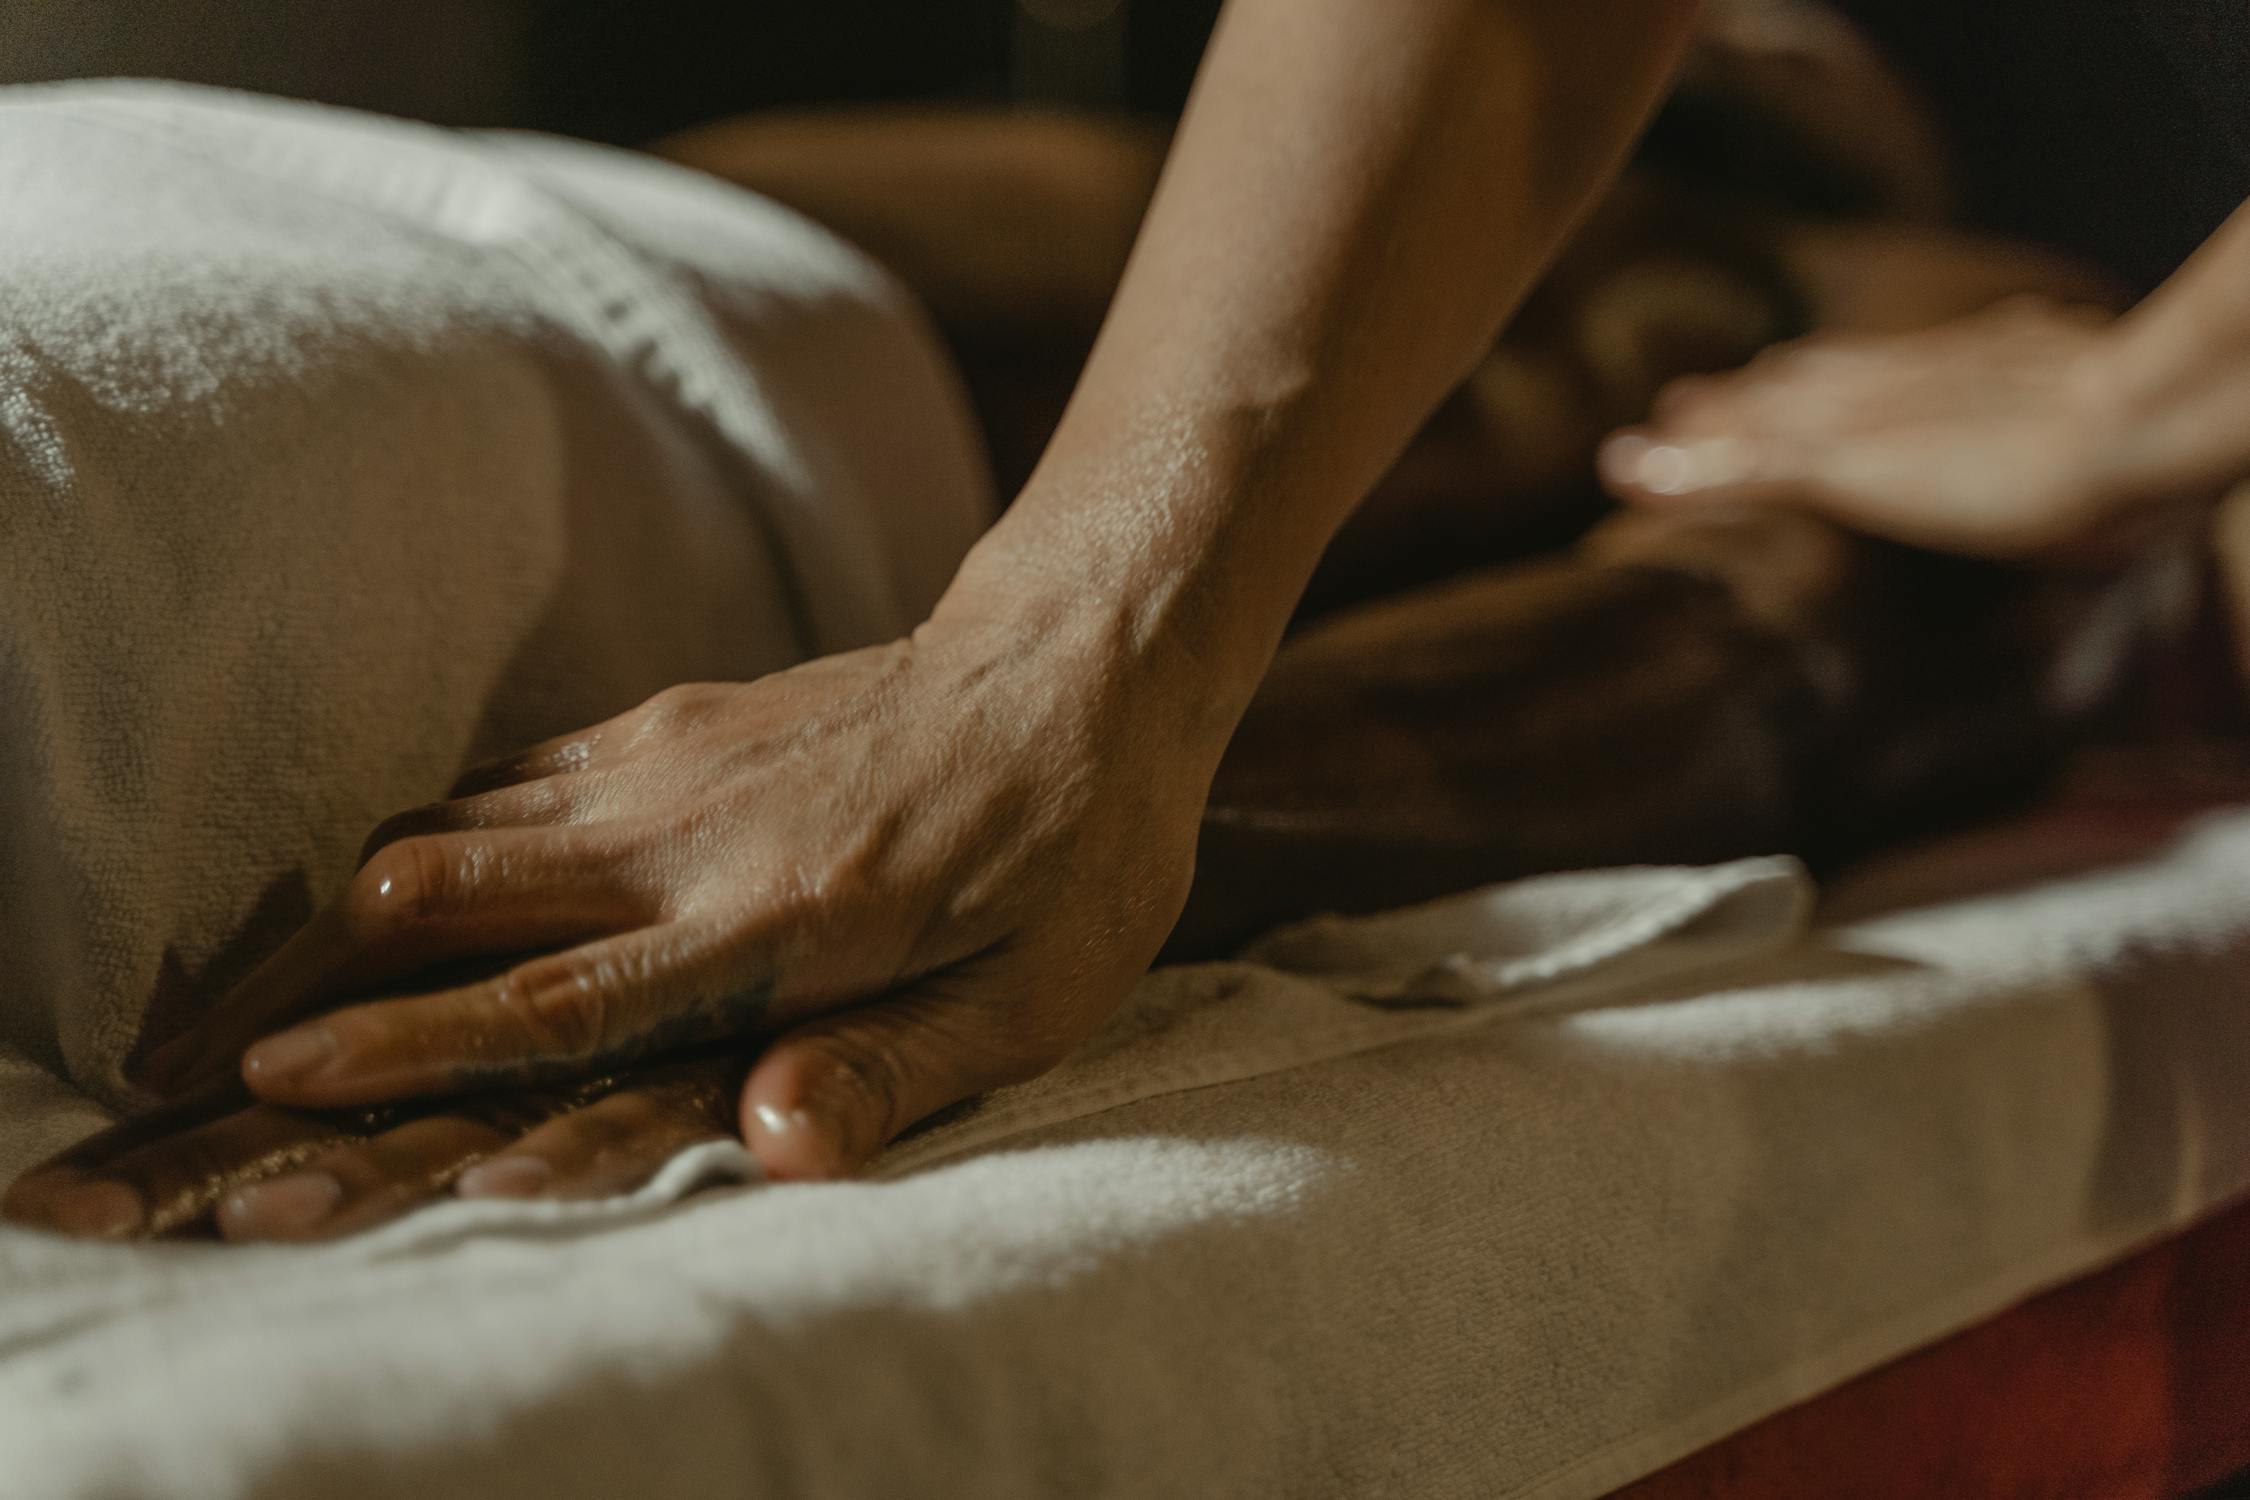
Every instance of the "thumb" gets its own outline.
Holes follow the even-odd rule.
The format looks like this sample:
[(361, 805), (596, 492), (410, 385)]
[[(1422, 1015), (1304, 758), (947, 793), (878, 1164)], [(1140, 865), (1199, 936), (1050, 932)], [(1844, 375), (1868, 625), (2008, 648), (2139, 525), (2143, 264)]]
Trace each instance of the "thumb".
[(848, 1175), (867, 1164), (893, 1137), (934, 1112), (986, 1090), (1035, 1075), (1053, 1060), (994, 1044), (999, 1031), (989, 1010), (975, 1000), (925, 989), (817, 1019), (786, 1033), (767, 1048), (744, 1083), (740, 1112), (744, 1140), (769, 1177), (784, 1180), (825, 1179)]

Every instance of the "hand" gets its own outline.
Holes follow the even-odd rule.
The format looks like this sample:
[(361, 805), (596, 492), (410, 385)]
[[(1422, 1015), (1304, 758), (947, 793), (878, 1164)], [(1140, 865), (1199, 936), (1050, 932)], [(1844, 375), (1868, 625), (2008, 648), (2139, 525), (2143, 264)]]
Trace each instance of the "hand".
[(233, 1241), (324, 1239), (369, 1228), (446, 1195), (579, 1200), (629, 1192), (644, 1184), (679, 1151), (703, 1141), (728, 1138), (744, 1063), (739, 1057), (717, 1056), (650, 1066), (570, 1092), (535, 1091), (417, 1112), (382, 1110), (358, 1116), (316, 1115), (246, 1102), (236, 1089), (126, 1122), (74, 1147), (16, 1181), (0, 1204), (0, 1213), (21, 1224), (103, 1239), (181, 1237), (214, 1232)]
[[(829, 1176), (854, 1169), (906, 1126), (955, 1101), (1049, 1067), (1117, 1005), (1156, 953), (1186, 898), (1198, 814), (1217, 758), (1127, 653), (1105, 654), (1107, 636), (1058, 618), (1032, 627), (946, 610), (909, 640), (819, 661), (748, 684), (676, 688), (613, 720), (468, 775), (452, 801), (396, 817), (378, 831), (351, 887), (224, 1001), (198, 1033), (151, 1056), (147, 1079), (172, 1088), (227, 1070), (252, 1040), (308, 1006), (391, 988), (251, 1046), (240, 1073), (264, 1102), (326, 1110), (583, 1076), (631, 1059), (724, 1037), (773, 1037), (740, 1097), (744, 1137), (771, 1176)], [(489, 977), (406, 996), (395, 986), (434, 964), (523, 954)]]
[(2115, 460), (2121, 405), (2108, 382), (2107, 315), (2021, 298), (1937, 328), (1895, 336), (1814, 338), (1770, 351), (1737, 374), (1676, 382), (1661, 395), (1649, 424), (1614, 435), (1602, 449), (1600, 472), (1621, 499), (1652, 505), (1769, 502), (1803, 506), (1851, 528), (1928, 548), (1997, 557), (2029, 556), (2083, 541), (2133, 498)]

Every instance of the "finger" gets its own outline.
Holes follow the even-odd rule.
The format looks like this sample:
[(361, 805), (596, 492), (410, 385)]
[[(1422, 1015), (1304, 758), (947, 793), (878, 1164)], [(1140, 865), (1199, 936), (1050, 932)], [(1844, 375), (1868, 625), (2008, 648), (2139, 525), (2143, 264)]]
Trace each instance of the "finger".
[(205, 1125), (250, 1106), (252, 1102), (238, 1083), (139, 1113), (83, 1139), (36, 1166), (25, 1179), (65, 1168), (80, 1171), (94, 1171), (150, 1143)]
[(469, 768), (457, 778), (448, 795), (457, 800), (521, 783), (583, 771), (593, 765), (610, 725), (606, 723), (560, 736)]
[(354, 1005), (261, 1041), (244, 1057), (243, 1078), (255, 1094), (277, 1103), (324, 1108), (571, 1078), (596, 1068), (697, 1044), (756, 1033), (771, 1021), (773, 986), (766, 974), (745, 971), (738, 948), (688, 924), (672, 922), (526, 961), (491, 979), (425, 995)]
[[(96, 1161), (74, 1152), (29, 1174), (10, 1189), (5, 1206), (6, 1217), (21, 1223), (97, 1238), (147, 1237), (180, 1232), (204, 1222), (222, 1196), (246, 1181), (284, 1171), (353, 1133), (347, 1124), (265, 1106), (238, 1109), (130, 1147), (111, 1159)], [(136, 1121), (118, 1141), (133, 1141), (145, 1128)]]
[(480, 794), (410, 809), (387, 818), (374, 829), (363, 844), (358, 864), (365, 865), (381, 849), (407, 839), (514, 827), (549, 826), (568, 821), (579, 800), (570, 781), (560, 778), (523, 783)]
[(1623, 429), (1605, 441), (1597, 457), (1597, 470), (1606, 488), (1620, 499), (1644, 504), (1686, 501), (1739, 503), (1787, 498), (1791, 478), (1783, 472), (1770, 445), (1731, 435), (1677, 438), (1646, 428)]
[(232, 1070), (248, 1044), (289, 1017), (338, 994), (385, 984), (438, 963), (574, 944), (655, 921), (662, 901), (631, 856), (581, 830), (507, 830), (404, 841), (382, 850), (355, 876), (347, 890), (238, 986), (193, 1031), (153, 1051), (138, 1070), (138, 1082), (168, 1094)]
[(20, 1175), (0, 1198), (0, 1218), (28, 1226), (96, 1237), (116, 1237), (140, 1232), (147, 1212), (138, 1192), (108, 1184), (102, 1173), (114, 1162), (155, 1141), (208, 1125), (247, 1106), (246, 1095), (237, 1087), (225, 1093), (167, 1106), (113, 1125), (44, 1160)]
[(223, 1197), (215, 1214), (220, 1233), (231, 1241), (324, 1239), (370, 1227), (444, 1195), (458, 1172), (507, 1144), (514, 1134), (491, 1120), (463, 1113), (445, 1113), (414, 1120), (365, 1140), (348, 1142), (303, 1158), (292, 1170), (241, 1186)]
[(783, 1180), (835, 1178), (859, 1170), (899, 1133), (937, 1111), (992, 1088), (1033, 1076), (1056, 1059), (1045, 1050), (1023, 1050), (972, 1001), (927, 988), (888, 1001), (819, 1018), (784, 1035), (764, 1051), (745, 1083), (740, 1106), (744, 1139), (768, 1176)]
[(729, 1057), (648, 1070), (615, 1093), (545, 1123), (519, 1141), (467, 1170), (454, 1185), (457, 1195), (472, 1198), (588, 1199), (628, 1193), (642, 1186), (683, 1149), (733, 1136), (734, 1109), (745, 1064)]

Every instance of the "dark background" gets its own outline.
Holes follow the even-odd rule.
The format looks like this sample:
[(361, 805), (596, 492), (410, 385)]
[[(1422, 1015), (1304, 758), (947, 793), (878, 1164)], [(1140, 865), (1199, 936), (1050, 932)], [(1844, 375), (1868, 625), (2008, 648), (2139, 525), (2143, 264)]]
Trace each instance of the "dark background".
[(632, 138), (750, 106), (901, 98), (1048, 102), (1172, 112), (1183, 100), (1220, 0), (828, 0), (818, 5), (670, 0), (628, 7), (611, 0), (546, 0), (535, 37), (536, 107), (553, 127), (611, 138)]
[(453, 124), (527, 126), (629, 144), (733, 112), (776, 106), (906, 99), (1063, 104), (1168, 113), (1182, 100), (1220, 0), (553, 0), (5, 0), (0, 5), (0, 82), (119, 75), (171, 77), (345, 104)]
[[(628, 144), (733, 113), (769, 107), (892, 100), (1028, 103), (1170, 114), (1183, 99), (1220, 0), (178, 0), (0, 0), (0, 83), (115, 75), (171, 77), (309, 98), (453, 124), (528, 126)], [(2165, 275), (2250, 192), (2250, 0), (1837, 0), (1909, 68), (1950, 128), (1966, 222), (2076, 248), (2143, 290)], [(1738, 155), (1732, 142), (1699, 142), (1705, 169)], [(1682, 120), (1672, 109), (1656, 143)]]

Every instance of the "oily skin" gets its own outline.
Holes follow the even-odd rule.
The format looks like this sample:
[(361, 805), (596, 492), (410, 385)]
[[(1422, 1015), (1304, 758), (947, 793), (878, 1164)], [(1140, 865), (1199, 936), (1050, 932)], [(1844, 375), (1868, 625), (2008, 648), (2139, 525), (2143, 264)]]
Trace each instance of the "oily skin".
[(1805, 507), (1848, 526), (1909, 543), (1979, 556), (2028, 558), (2141, 535), (2179, 505), (2204, 505), (2250, 473), (2250, 207), (2245, 207), (2157, 292), (2120, 319), (2085, 308), (2023, 299), (1933, 329), (1881, 337), (1817, 337), (1766, 353), (1737, 374), (1679, 382), (1664, 393), (1649, 424), (1612, 437), (1601, 454), (1604, 481), (1620, 498), (1648, 505), (1780, 503)]
[[(1045, 713), (1023, 713), (1030, 662), (995, 651), (969, 667), (903, 643), (824, 661), (752, 685), (678, 688), (618, 720), (477, 774), (455, 802), (392, 821), (348, 892), (239, 989), (190, 1045), (189, 1077), (210, 1071), (308, 997), (384, 991), (436, 962), (540, 948), (553, 951), (450, 989), (357, 1003), (251, 1050), (242, 1075), (267, 1102), (319, 1110), (578, 1078), (632, 1059), (743, 1034), (787, 1036), (763, 1060), (767, 1093), (748, 1102), (753, 1129), (830, 1154), (780, 1156), (779, 1175), (822, 1175), (954, 1098), (1015, 1079), (1070, 1047), (1100, 1016), (1088, 1000), (1138, 977), (1185, 896), (1163, 856), (1174, 841), (1192, 842), (1195, 811), (1175, 791), (1095, 780), (1123, 770), (1081, 751), (1093, 778), (1060, 790), (1041, 777), (1041, 750), (1133, 740), (1158, 728), (1127, 722), (1125, 695), (1044, 698)], [(1062, 898), (1107, 915), (1093, 932), (1039, 930), (1039, 903)], [(926, 732), (940, 705), (976, 708), (949, 738)], [(892, 990), (905, 975), (915, 982), (877, 1007), (831, 1016), (838, 1003)], [(897, 779), (924, 794), (916, 806), (874, 792)]]
[(234, 1086), (103, 1131), (20, 1179), (5, 1196), (7, 1216), (21, 1222), (97, 1239), (216, 1236), (232, 1241), (325, 1240), (371, 1227), (443, 1196), (589, 1200), (636, 1190), (682, 1149), (708, 1140), (734, 1139), (733, 1112), (747, 1059), (735, 1051), (649, 1065), (561, 1090), (523, 1090), (417, 1106), (346, 1112), (293, 1111), (251, 1101)]
[[(1623, 154), (1685, 48), (1696, 8), (1687, 0), (1235, 0), (1224, 19), (1118, 296), (1056, 438), (1009, 514), (974, 550), (931, 619), (906, 639), (742, 684), (684, 685), (616, 719), (490, 767), (449, 803), (400, 820), (341, 898), (217, 1008), (207, 1028), (152, 1057), (148, 1082), (175, 1091), (234, 1072), (267, 1105), (317, 1111), (587, 1076), (660, 1048), (751, 1032), (766, 1043), (739, 1094), (738, 1121), (762, 1166), (777, 1178), (847, 1174), (920, 1117), (1050, 1065), (1115, 1007), (1161, 946), (1187, 895), (1199, 815), (1216, 765), (1325, 543), (1439, 400), (1464, 376)], [(533, 952), (492, 977), (408, 998), (391, 988), (430, 963)]]

